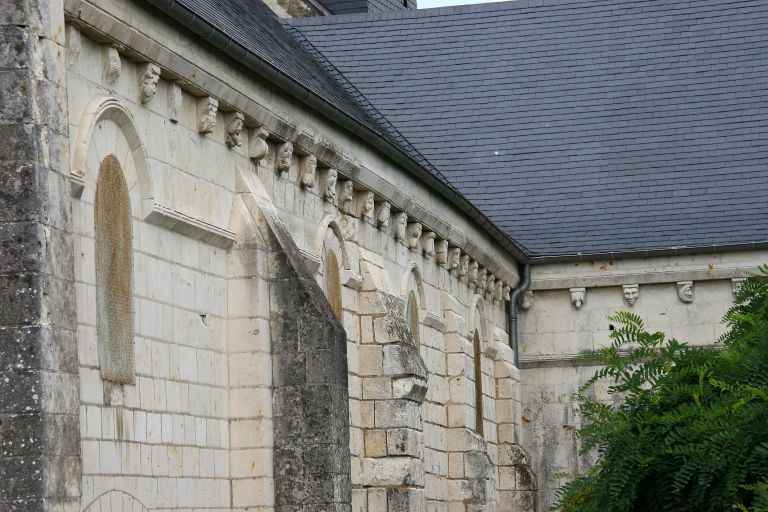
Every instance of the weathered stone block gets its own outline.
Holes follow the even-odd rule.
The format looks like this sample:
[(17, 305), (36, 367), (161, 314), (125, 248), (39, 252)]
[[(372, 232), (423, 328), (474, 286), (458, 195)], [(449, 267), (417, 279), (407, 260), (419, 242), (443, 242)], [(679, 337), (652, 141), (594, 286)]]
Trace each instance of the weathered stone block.
[(530, 463), (529, 459), (522, 447), (516, 444), (503, 444), (499, 446), (499, 460), (498, 462), (500, 466), (506, 466), (529, 465)]
[[(40, 181), (44, 178), (39, 177), (39, 170), (33, 163), (5, 162), (0, 160), (0, 222), (15, 222), (34, 221), (41, 218), (41, 207), (44, 201), (39, 197)], [(36, 233), (33, 229), (29, 234)]]
[(382, 347), (378, 345), (362, 345), (358, 347), (359, 361), (359, 367), (360, 375), (367, 376), (377, 376), (383, 374), (383, 360)]
[(422, 404), (427, 391), (427, 385), (426, 381), (418, 377), (412, 376), (407, 376), (398, 378), (392, 379), (392, 394), (394, 398), (399, 398), (411, 400)]
[(387, 453), (391, 456), (409, 456), (419, 458), (423, 458), (423, 446), (424, 442), (422, 433), (412, 429), (404, 428), (390, 429), (386, 433), (386, 437)]
[(449, 469), (448, 476), (451, 478), (464, 478), (464, 452), (457, 452), (455, 453), (449, 453)]
[(358, 313), (361, 315), (382, 316), (388, 313), (380, 298), (380, 293), (376, 291), (359, 292), (359, 308)]
[(363, 379), (363, 399), (368, 400), (381, 399), (388, 399), (392, 397), (392, 380), (388, 377), (367, 377)]
[[(7, 23), (0, 22), (0, 69), (24, 69), (29, 67), (29, 32), (22, 27), (25, 23)], [(21, 16), (22, 8), (18, 11), (14, 12), (14, 7), (7, 8), (8, 1), (3, 2), (3, 9), (0, 9), (0, 16), (11, 18)], [(26, 88), (18, 90), (8, 91), (9, 93), (18, 94), (19, 98), (24, 99), (29, 103), (27, 99), (29, 92)], [(11, 3), (19, 4), (23, 3), (23, 0), (17, 0)], [(24, 107), (25, 111), (31, 107)]]
[(382, 430), (367, 430), (364, 435), (365, 441), (365, 456), (370, 458), (385, 457), (387, 454), (387, 432)]
[(399, 399), (391, 400), (377, 400), (375, 403), (375, 428), (409, 427), (416, 429), (420, 429), (421, 419), (421, 409), (420, 404), (409, 400)]
[(464, 454), (464, 472), (466, 477), (476, 479), (489, 477), (492, 469), (493, 469), (488, 457), (483, 451), (470, 451)]
[(388, 512), (424, 512), (424, 491), (421, 489), (387, 489)]
[(422, 461), (408, 457), (386, 457), (384, 458), (368, 458), (362, 459), (363, 475), (363, 484), (369, 486), (422, 486), (424, 483), (424, 474)]
[(426, 368), (416, 347), (405, 343), (396, 343), (383, 346), (383, 368), (384, 374), (393, 376), (406, 375), (413, 375), (418, 376), (425, 380), (427, 375)]
[(498, 493), (498, 512), (533, 512), (536, 508), (536, 493), (531, 491), (507, 491), (505, 490)]
[(367, 490), (368, 500), (368, 512), (388, 512), (387, 503), (387, 490), (383, 488), (372, 488)]

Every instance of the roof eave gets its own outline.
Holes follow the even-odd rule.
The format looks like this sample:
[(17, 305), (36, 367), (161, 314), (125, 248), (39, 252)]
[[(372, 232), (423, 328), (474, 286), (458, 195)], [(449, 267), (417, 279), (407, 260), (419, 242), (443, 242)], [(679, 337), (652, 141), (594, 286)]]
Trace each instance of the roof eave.
[(489, 236), (502, 247), (516, 260), (523, 263), (528, 261), (529, 257), (525, 249), (503, 232), (462, 195), (435, 177), (381, 134), (371, 129), (340, 108), (333, 104), (289, 74), (284, 72), (262, 57), (244, 48), (234, 40), (211, 25), (207, 21), (179, 4), (174, 0), (147, 0), (150, 4), (159, 9), (176, 21), (201, 37), (215, 48), (228, 53), (271, 83), (325, 117), (339, 125), (349, 132), (360, 136), (391, 160), (411, 173), (480, 225)]

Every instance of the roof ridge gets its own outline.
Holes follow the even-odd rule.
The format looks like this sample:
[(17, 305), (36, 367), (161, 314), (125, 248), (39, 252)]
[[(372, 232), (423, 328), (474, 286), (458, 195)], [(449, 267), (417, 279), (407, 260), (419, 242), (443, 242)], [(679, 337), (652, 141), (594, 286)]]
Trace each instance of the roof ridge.
[[(530, 7), (544, 7), (554, 5), (574, 5), (580, 3), (589, 3), (597, 0), (494, 0), (471, 4), (412, 9), (402, 9), (394, 11), (383, 11), (368, 13), (357, 13), (322, 16), (315, 16), (300, 18), (294, 18), (283, 20), (292, 25), (300, 26), (329, 24), (350, 21), (385, 21), (410, 18), (424, 18), (440, 16), (450, 14), (459, 14), (480, 12), (488, 10), (495, 10), (501, 7), (519, 9)], [(617, 4), (623, 0), (616, 0)]]
[[(415, 9), (404, 9), (393, 11), (383, 11), (368, 13), (358, 13), (286, 19), (282, 21), (294, 26), (329, 25), (340, 23), (349, 22), (378, 21), (394, 21), (400, 19), (421, 19), (451, 15), (469, 14), (500, 10), (509, 11), (530, 8), (546, 8), (558, 6), (576, 9), (593, 5), (600, 2), (614, 5), (618, 8), (627, 4), (642, 4), (645, 0), (500, 0), (496, 1), (485, 1), (480, 3)], [(717, 3), (729, 4), (749, 3), (753, 0), (717, 0)], [(681, 4), (678, 8), (682, 10), (687, 9), (687, 4)], [(715, 0), (709, 0), (710, 4)]]

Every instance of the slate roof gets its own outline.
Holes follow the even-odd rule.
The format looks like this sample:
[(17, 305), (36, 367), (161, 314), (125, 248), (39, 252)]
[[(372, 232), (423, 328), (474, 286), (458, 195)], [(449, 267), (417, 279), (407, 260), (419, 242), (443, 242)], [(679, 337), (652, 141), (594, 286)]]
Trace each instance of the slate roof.
[[(447, 181), (432, 164), (425, 159), (398, 131), (391, 122), (380, 114), (355, 88), (312, 48), (299, 44), (269, 7), (260, 0), (148, 0), (154, 5), (181, 23), (189, 25), (189, 16), (208, 27), (202, 30), (197, 22), (192, 25), (204, 37), (210, 39), (214, 30), (217, 36), (226, 38), (225, 46), (234, 44), (268, 64), (278, 72), (294, 81), (302, 87), (392, 144), (426, 171), (441, 182), (448, 185)], [(396, 2), (399, 0), (364, 0), (373, 3), (378, 2), (382, 6), (387, 2)]]
[(709, 250), (755, 246), (768, 242), (768, 2), (763, 0), (533, 0), (369, 15), (330, 16), (289, 21), (298, 40), (350, 83), (433, 165), (503, 231), (522, 244), (533, 258), (672, 250)]
[[(515, 258), (525, 258), (521, 248), (450, 184), (447, 180), (397, 129), (386, 117), (382, 116), (352, 84), (312, 48), (299, 44), (271, 10), (260, 0), (145, 0), (230, 57), (248, 66), (282, 90), (310, 108), (319, 109), (317, 98), (333, 111), (343, 113), (341, 125), (377, 148), (436, 191), (444, 200), (452, 203), (469, 216), (478, 229), (485, 231)], [(328, 115), (328, 108), (322, 107), (320, 115)], [(248, 63), (254, 58), (259, 64)], [(365, 0), (372, 4), (379, 0)], [(414, 0), (408, 0), (410, 5), (415, 5)], [(336, 115), (333, 122), (339, 122)]]
[(279, 71), (330, 102), (359, 122), (379, 132), (384, 131), (346, 91), (295, 39), (288, 34), (278, 18), (263, 1), (249, 0), (175, 0), (174, 4), (186, 10), (199, 18), (246, 50), (262, 59)]

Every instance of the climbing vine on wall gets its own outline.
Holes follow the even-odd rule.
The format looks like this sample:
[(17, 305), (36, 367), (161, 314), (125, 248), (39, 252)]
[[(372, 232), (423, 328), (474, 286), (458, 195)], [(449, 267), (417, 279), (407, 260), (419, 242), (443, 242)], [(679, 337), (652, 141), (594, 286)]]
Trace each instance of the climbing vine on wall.
[[(611, 333), (611, 344), (596, 354), (602, 367), (576, 394), (587, 425), (579, 430), (585, 451), (596, 450), (598, 462), (585, 474), (568, 483), (558, 491), (556, 509), (562, 512), (720, 511), (768, 512), (768, 267), (762, 267), (760, 274), (745, 281), (737, 294), (736, 303), (723, 318), (729, 329), (714, 348), (688, 346), (659, 332), (649, 332), (639, 316), (622, 310), (610, 318), (619, 326)], [(622, 398), (617, 406), (594, 399), (593, 386), (599, 381), (610, 383), (609, 393)]]

